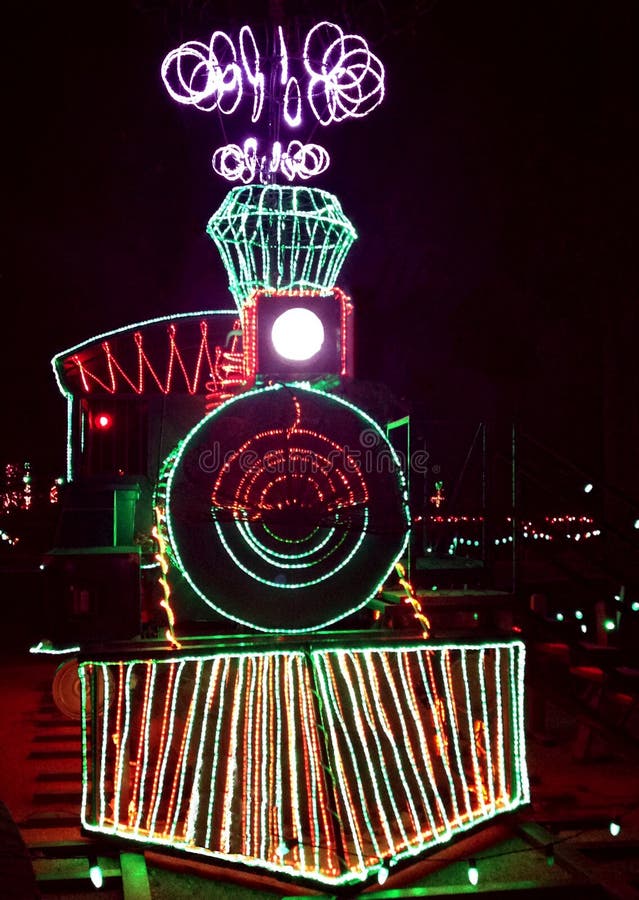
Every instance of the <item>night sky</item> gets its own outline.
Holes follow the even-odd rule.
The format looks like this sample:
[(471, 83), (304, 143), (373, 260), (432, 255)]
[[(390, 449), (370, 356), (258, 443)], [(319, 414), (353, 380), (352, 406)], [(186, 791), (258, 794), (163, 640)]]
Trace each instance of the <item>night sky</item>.
[[(283, 4), (304, 29), (321, 15), (366, 36), (387, 68), (387, 98), (367, 119), (319, 130), (313, 137), (332, 151), (332, 167), (312, 184), (335, 192), (360, 234), (339, 280), (356, 302), (358, 375), (386, 383), (419, 419), (519, 419), (531, 432), (585, 466), (598, 466), (608, 454), (613, 471), (623, 464), (621, 443), (638, 434), (637, 325), (631, 259), (636, 162), (630, 140), (634, 125), (635, 2), (504, 2), (344, 2)], [(216, 27), (236, 34), (244, 22), (265, 29), (269, 3), (129, 1), (104, 3), (20, 4), (5, 27), (4, 194), (7, 200), (2, 270), (4, 338), (0, 364), (5, 391), (0, 458), (24, 457), (52, 470), (63, 468), (65, 408), (48, 365), (53, 354), (95, 334), (152, 316), (232, 305), (222, 264), (204, 227), (229, 187), (210, 169), (210, 155), (224, 140), (218, 117), (173, 103), (159, 78), (163, 55), (186, 39), (207, 40)], [(241, 126), (225, 117), (228, 140), (242, 140)]]

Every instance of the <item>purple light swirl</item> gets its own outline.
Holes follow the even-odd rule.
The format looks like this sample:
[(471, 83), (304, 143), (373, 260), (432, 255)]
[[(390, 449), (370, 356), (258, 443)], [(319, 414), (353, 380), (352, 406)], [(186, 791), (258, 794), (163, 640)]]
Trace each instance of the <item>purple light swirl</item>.
[[(384, 68), (381, 62), (369, 49), (365, 40), (361, 36), (345, 34), (339, 26), (328, 22), (321, 22), (314, 26), (307, 35), (303, 54), (305, 69), (311, 75), (307, 95), (309, 104), (317, 120), (323, 125), (342, 121), (349, 117), (364, 117), (384, 99)], [(322, 51), (321, 30), (332, 35), (331, 43)]]
[(211, 111), (217, 109), (224, 114), (231, 114), (235, 112), (242, 98), (243, 89), (242, 68), (238, 62), (234, 44), (225, 32), (217, 31), (212, 35), (209, 45), (196, 41), (187, 42), (168, 54), (162, 64), (161, 73), (166, 88), (172, 98), (180, 103), (194, 106), (204, 111)]
[[(384, 96), (384, 68), (380, 60), (371, 52), (365, 39), (359, 35), (345, 34), (338, 25), (323, 20), (308, 31), (303, 48), (303, 69), (297, 62), (298, 74), (291, 74), (291, 63), (282, 27), (278, 26), (277, 39), (280, 46), (273, 59), (265, 61), (273, 68), (279, 67), (279, 77), (269, 83), (279, 84), (283, 122), (293, 129), (301, 125), (303, 105), (307, 105), (315, 119), (323, 125), (365, 116), (381, 102)], [(170, 96), (178, 102), (206, 111), (216, 110), (229, 115), (236, 111), (245, 93), (253, 96), (251, 121), (256, 123), (263, 114), (268, 72), (261, 71), (264, 61), (252, 29), (245, 25), (240, 30), (236, 46), (231, 37), (221, 31), (214, 32), (208, 45), (198, 41), (188, 41), (166, 55), (161, 68), (162, 79)]]
[(280, 173), (289, 181), (299, 178), (305, 180), (320, 174), (327, 169), (330, 163), (330, 158), (326, 149), (316, 144), (304, 144), (294, 139), (284, 149), (279, 141), (275, 141), (269, 153), (259, 153), (257, 140), (249, 137), (242, 146), (231, 143), (217, 149), (212, 158), (212, 165), (215, 172), (230, 182), (238, 181), (248, 184), (257, 180), (267, 184), (271, 174)]

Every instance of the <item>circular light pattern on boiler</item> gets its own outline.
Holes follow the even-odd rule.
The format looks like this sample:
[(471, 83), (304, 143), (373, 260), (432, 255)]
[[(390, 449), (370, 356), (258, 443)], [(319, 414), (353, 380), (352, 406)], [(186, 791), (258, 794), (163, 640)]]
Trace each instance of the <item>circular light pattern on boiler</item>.
[(285, 359), (293, 361), (305, 361), (310, 359), (318, 353), (324, 342), (324, 328), (321, 320), (318, 315), (306, 308), (300, 307), (294, 307), (279, 315), (272, 326), (271, 337), (276, 352)]
[[(248, 391), (225, 402), (200, 422), (166, 461), (158, 491), (163, 496), (171, 560), (193, 592), (215, 613), (260, 631), (299, 633), (327, 627), (361, 608), (373, 597), (406, 547), (409, 520), (401, 465), (380, 427), (349, 401), (302, 385), (274, 384)], [(366, 466), (355, 449), (365, 428), (376, 430), (378, 445), (368, 453)], [(190, 607), (194, 599), (187, 593), (181, 599), (189, 614), (201, 616), (204, 610)]]

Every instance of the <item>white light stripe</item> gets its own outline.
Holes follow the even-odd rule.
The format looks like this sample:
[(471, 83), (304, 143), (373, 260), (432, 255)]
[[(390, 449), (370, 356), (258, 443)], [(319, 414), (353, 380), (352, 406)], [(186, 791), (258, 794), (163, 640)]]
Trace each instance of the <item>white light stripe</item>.
[[(139, 783), (139, 791), (137, 805), (137, 816), (134, 828), (134, 833), (138, 833), (143, 816), (146, 778), (150, 749), (149, 735), (152, 717), (155, 684), (157, 672), (157, 663), (151, 663), (150, 686), (147, 708), (145, 712), (145, 725), (143, 741), (143, 763)], [(136, 762), (140, 767), (140, 759)]]
[(223, 815), (220, 840), (221, 849), (223, 853), (230, 854), (230, 836), (232, 828), (232, 810), (236, 783), (238, 730), (238, 718), (241, 705), (242, 689), (242, 678), (246, 659), (242, 658), (238, 662), (233, 691), (233, 702), (230, 726), (230, 741), (227, 759), (226, 779), (223, 804)]
[(219, 656), (212, 663), (200, 730), (200, 737), (196, 760), (193, 784), (187, 816), (187, 826), (185, 834), (185, 842), (189, 844), (193, 841), (200, 802), (200, 786), (204, 756), (204, 750), (207, 734), (209, 712), (212, 704), (220, 660)]
[[(102, 745), (100, 757), (99, 782), (100, 809), (98, 818), (100, 826), (104, 826), (105, 822), (106, 808), (106, 802), (105, 791), (108, 732), (109, 717), (106, 713), (109, 707), (110, 702), (108, 674), (104, 665), (99, 665), (98, 669), (102, 677), (103, 687), (103, 708), (104, 712), (102, 716)], [(97, 703), (98, 692), (96, 684), (95, 698)]]
[[(384, 772), (384, 754), (372, 714), (370, 699), (370, 691), (366, 691), (367, 685), (359, 681), (358, 686), (361, 693), (363, 712), (378, 753), (378, 765), (374, 764), (368, 748), (368, 736), (361, 715), (358, 711), (359, 704), (353, 685), (350, 673), (346, 664), (347, 660), (355, 667), (356, 654), (346, 653), (342, 657), (339, 671), (343, 678), (347, 688), (352, 705), (355, 726), (354, 735), (358, 737), (368, 764), (368, 775), (371, 780), (376, 801), (380, 814), (380, 822), (389, 851), (393, 850), (394, 840), (375, 773), (375, 771)], [(392, 806), (396, 819), (400, 819), (399, 812), (392, 793), (387, 791), (388, 798)]]
[[(443, 732), (439, 713), (434, 700), (431, 688), (429, 677), (424, 667), (424, 655), (431, 653), (429, 649), (422, 652), (417, 652), (417, 657), (419, 664), (423, 686), (426, 693), (431, 712), (431, 716), (439, 742), (441, 753), (441, 763), (447, 776), (449, 782), (451, 801), (457, 822), (461, 824), (461, 818), (458, 805), (455, 785), (449, 761), (448, 753), (445, 747), (445, 743), (446, 737)], [(447, 829), (450, 829), (450, 822), (447, 821)]]
[(488, 785), (490, 810), (494, 814), (496, 809), (495, 804), (494, 777), (492, 762), (490, 723), (486, 699), (486, 687), (485, 672), (486, 648), (482, 647), (479, 652), (478, 668), (479, 672), (480, 692), (482, 708), (483, 733), (486, 759), (486, 781)]
[[(340, 749), (336, 723), (334, 717), (334, 704), (332, 688), (329, 693), (329, 668), (330, 664), (326, 654), (321, 651), (313, 654), (316, 670), (320, 675), (319, 684), (323, 705), (332, 739), (330, 743), (330, 747), (336, 763), (335, 767), (341, 793), (335, 798), (340, 801), (349, 823), (360, 870), (364, 871), (366, 867), (363, 856), (361, 844), (357, 837), (359, 833), (359, 829), (353, 815), (353, 810), (348, 799), (348, 788), (344, 770), (343, 758)], [(339, 715), (336, 705), (335, 712)]]
[(452, 738), (460, 779), (462, 783), (462, 789), (466, 806), (467, 815), (469, 821), (473, 819), (468, 783), (466, 778), (459, 744), (458, 731), (454, 724), (456, 717), (447, 677), (445, 654), (449, 653), (451, 648), (442, 648), (443, 652), (440, 655), (440, 666), (446, 701), (449, 726), (448, 730)]
[(205, 839), (205, 846), (209, 848), (212, 838), (212, 817), (215, 810), (215, 802), (218, 796), (217, 781), (217, 772), (220, 754), (219, 745), (221, 729), (224, 718), (226, 695), (225, 689), (228, 679), (230, 660), (227, 656), (224, 660), (223, 670), (220, 681), (220, 692), (211, 758), (211, 766), (209, 784), (209, 803), (207, 813), (207, 823)]
[(161, 766), (158, 792), (152, 813), (152, 817), (149, 830), (152, 835), (155, 830), (155, 824), (160, 806), (163, 798), (162, 793), (167, 766), (170, 753), (175, 721), (176, 707), (181, 677), (186, 664), (183, 660), (178, 667), (176, 675), (173, 684), (173, 694), (166, 741)]
[[(445, 837), (450, 836), (450, 821), (434, 777), (433, 763), (424, 729), (424, 724), (422, 718), (419, 714), (419, 707), (414, 691), (414, 686), (409, 657), (409, 652), (398, 655), (404, 676), (404, 680), (409, 689), (411, 702), (407, 704), (416, 730), (422, 755), (426, 763), (426, 773), (432, 794), (440, 814)], [(420, 778), (424, 800), (435, 840), (442, 840), (441, 829), (436, 824), (426, 787)], [(417, 760), (413, 760), (415, 776), (419, 778), (419, 770)], [(418, 651), (410, 654), (419, 658), (422, 654)]]
[(188, 759), (190, 746), (190, 742), (196, 716), (198, 701), (198, 696), (202, 671), (202, 661), (198, 660), (196, 667), (196, 676), (193, 691), (188, 724), (180, 774), (179, 785), (173, 819), (169, 835), (170, 839), (174, 840), (180, 815), (185, 780), (188, 767)]
[(474, 773), (477, 811), (474, 815), (478, 815), (481, 808), (481, 814), (486, 815), (486, 808), (484, 794), (484, 784), (481, 775), (481, 770), (477, 754), (473, 714), (468, 675), (466, 654), (467, 650), (461, 650), (460, 656), (466, 703), (466, 709), (469, 743)]
[[(405, 792), (405, 798), (411, 813), (414, 833), (419, 834), (423, 829), (413, 800), (412, 793), (409, 787), (404, 773), (404, 769), (395, 737), (393, 735), (391, 726), (384, 706), (380, 704), (379, 709), (380, 720), (391, 745), (398, 772)], [(401, 708), (397, 702), (398, 698), (393, 690), (392, 677), (389, 668), (387, 655), (382, 653), (367, 654), (367, 668), (370, 660), (370, 671), (374, 673), (373, 659), (380, 662), (382, 671), (396, 702), (395, 709), (401, 724), (402, 733), (406, 739), (406, 727)], [(410, 841), (403, 826), (403, 822), (400, 816), (398, 824), (401, 823), (400, 829), (404, 840), (410, 845)], [(375, 672), (375, 680), (377, 676)]]
[(501, 648), (495, 647), (495, 679), (497, 704), (497, 746), (500, 751), (498, 755), (499, 765), (499, 792), (503, 802), (507, 799), (507, 791), (505, 777), (504, 739), (503, 716), (504, 714), (502, 692), (501, 669)]

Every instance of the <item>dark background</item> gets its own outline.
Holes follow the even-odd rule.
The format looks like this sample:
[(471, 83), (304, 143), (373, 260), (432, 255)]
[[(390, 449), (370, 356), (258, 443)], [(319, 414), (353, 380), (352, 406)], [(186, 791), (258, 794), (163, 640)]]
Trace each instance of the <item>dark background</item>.
[[(333, 166), (313, 184), (335, 192), (360, 234), (339, 280), (357, 303), (357, 375), (386, 383), (417, 419), (519, 421), (543, 442), (639, 498), (636, 448), (639, 435), (636, 304), (632, 254), (636, 200), (635, 109), (635, 2), (506, 2), (369, 2), (278, 4), (305, 29), (321, 15), (366, 36), (387, 68), (387, 98), (367, 119), (317, 130), (313, 138), (330, 148)], [(4, 390), (0, 458), (29, 458), (36, 467), (63, 471), (65, 409), (48, 364), (53, 354), (100, 332), (154, 316), (198, 309), (233, 307), (221, 262), (204, 226), (229, 187), (210, 169), (210, 155), (224, 140), (218, 117), (173, 103), (158, 72), (164, 55), (185, 39), (207, 40), (215, 27), (235, 34), (245, 22), (265, 34), (269, 3), (116, 1), (107, 3), (16, 4), (5, 21), (3, 141), (6, 209), (1, 278), (4, 329), (0, 367)], [(231, 117), (224, 120), (228, 140), (244, 139)]]

